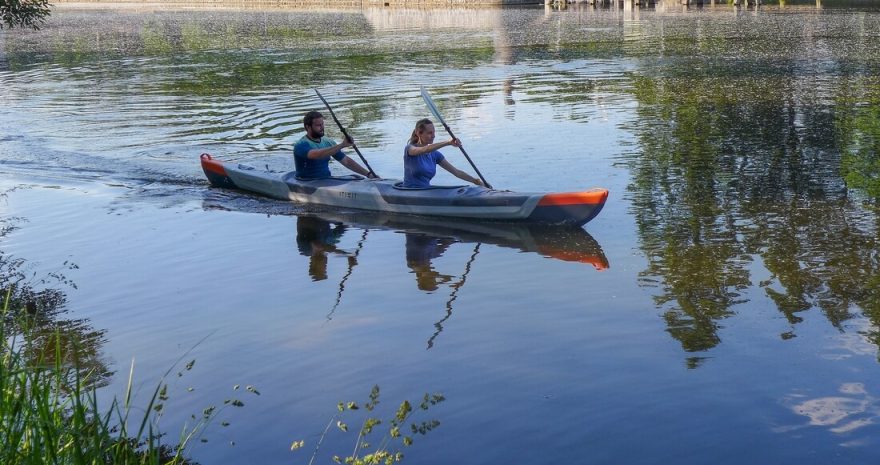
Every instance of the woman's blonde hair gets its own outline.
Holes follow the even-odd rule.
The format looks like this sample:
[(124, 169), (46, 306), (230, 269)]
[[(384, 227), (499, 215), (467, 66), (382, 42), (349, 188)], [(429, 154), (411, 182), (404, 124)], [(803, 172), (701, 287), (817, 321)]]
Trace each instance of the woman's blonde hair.
[(423, 131), (427, 125), (433, 125), (432, 121), (427, 118), (423, 118), (417, 122), (415, 127), (409, 140), (409, 144), (414, 144), (419, 141), (418, 134), (419, 131)]

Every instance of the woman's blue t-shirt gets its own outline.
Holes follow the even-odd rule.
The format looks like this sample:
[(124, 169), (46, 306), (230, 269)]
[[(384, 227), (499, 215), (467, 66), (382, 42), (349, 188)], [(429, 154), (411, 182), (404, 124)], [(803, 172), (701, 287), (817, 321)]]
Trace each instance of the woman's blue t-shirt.
[(437, 164), (444, 160), (444, 156), (438, 151), (434, 151), (420, 155), (414, 156), (408, 154), (408, 151), (412, 144), (407, 144), (404, 153), (404, 177), (403, 186), (410, 188), (425, 188), (430, 187), (430, 181), (435, 176)]

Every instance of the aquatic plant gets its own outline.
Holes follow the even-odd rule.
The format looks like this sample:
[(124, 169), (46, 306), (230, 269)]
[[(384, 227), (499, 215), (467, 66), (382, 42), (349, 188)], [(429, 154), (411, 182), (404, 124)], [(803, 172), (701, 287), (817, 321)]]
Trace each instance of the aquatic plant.
[[(129, 373), (128, 387), (123, 399), (114, 398), (105, 408), (99, 404), (95, 378), (105, 375), (94, 370), (84, 371), (63, 356), (63, 342), (61, 332), (57, 332), (55, 343), (47, 345), (43, 337), (34, 337), (34, 323), (27, 313), (10, 306), (12, 291), (10, 287), (6, 290), (2, 313), (2, 322), (15, 321), (15, 325), (0, 324), (0, 411), (0, 463), (7, 465), (46, 464), (124, 464), (187, 465), (193, 463), (185, 454), (190, 444), (197, 441), (205, 442), (203, 435), (206, 428), (227, 407), (240, 407), (244, 405), (239, 399), (227, 399), (221, 407), (209, 406), (184, 426), (174, 447), (164, 443), (157, 425), (169, 397), (166, 379), (173, 369), (167, 371), (155, 388), (145, 408), (136, 408), (132, 402), (134, 364)], [(194, 364), (192, 359), (178, 374), (191, 370)], [(259, 395), (255, 388), (248, 386), (247, 391)], [(47, 353), (46, 347), (51, 347), (54, 353)]]
[[(338, 414), (331, 418), (315, 446), (309, 465), (314, 462), (323, 439), (334, 424), (338, 430), (344, 433), (349, 433), (348, 423), (343, 420), (342, 416), (348, 414), (362, 417), (352, 453), (344, 457), (333, 455), (334, 462), (350, 465), (375, 465), (382, 464), (389, 465), (403, 461), (403, 448), (413, 445), (415, 435), (425, 435), (441, 424), (437, 419), (414, 421), (412, 416), (421, 411), (425, 411), (446, 399), (442, 394), (431, 394), (425, 393), (416, 410), (408, 400), (402, 401), (395, 412), (385, 421), (372, 414), (379, 403), (380, 388), (376, 384), (372, 389), (367, 402), (363, 404), (363, 411), (357, 402), (351, 401), (337, 403)], [(301, 450), (305, 445), (303, 439), (292, 443), (291, 450)], [(383, 432), (375, 443), (370, 441), (375, 432)], [(384, 423), (388, 428), (380, 428)]]

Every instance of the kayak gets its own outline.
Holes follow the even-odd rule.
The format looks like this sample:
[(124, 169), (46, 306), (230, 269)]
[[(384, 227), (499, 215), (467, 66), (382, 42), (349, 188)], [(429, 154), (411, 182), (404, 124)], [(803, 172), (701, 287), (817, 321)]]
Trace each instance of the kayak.
[(608, 197), (608, 189), (597, 188), (576, 192), (548, 193), (520, 193), (471, 185), (433, 186), (426, 188), (404, 188), (399, 180), (387, 179), (371, 179), (356, 175), (340, 176), (318, 179), (303, 179), (298, 177), (295, 171), (283, 172), (263, 170), (248, 165), (214, 160), (210, 154), (201, 154), (201, 167), (212, 186), (245, 190), (278, 199), (313, 205), (409, 215), (545, 224), (583, 225), (595, 217), (602, 209)]

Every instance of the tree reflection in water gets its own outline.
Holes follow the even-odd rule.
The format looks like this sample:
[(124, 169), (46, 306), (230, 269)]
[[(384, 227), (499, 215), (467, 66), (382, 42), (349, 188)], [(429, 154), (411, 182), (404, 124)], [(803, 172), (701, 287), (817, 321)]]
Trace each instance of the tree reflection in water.
[[(822, 86), (799, 83), (793, 64), (768, 71), (753, 69), (713, 69), (698, 75), (635, 76), (635, 95), (640, 104), (635, 128), (642, 150), (628, 161), (634, 180), (629, 189), (641, 243), (650, 264), (641, 274), (641, 284), (659, 289), (654, 297), (667, 323), (668, 332), (689, 352), (706, 351), (718, 345), (721, 321), (735, 314), (734, 306), (748, 302), (747, 291), (757, 284), (793, 326), (801, 321), (800, 312), (817, 307), (835, 328), (854, 316), (851, 309), (857, 305), (875, 324), (880, 323), (880, 278), (877, 253), (877, 217), (875, 209), (850, 195), (841, 170), (841, 150), (852, 155), (853, 135), (868, 129), (850, 130), (851, 110), (828, 99)], [(744, 88), (727, 76), (746, 73), (761, 75)], [(752, 269), (763, 264), (771, 278), (753, 283)], [(794, 329), (781, 335), (784, 339), (796, 336)], [(869, 334), (874, 344), (880, 343), (878, 334)], [(865, 81), (854, 77), (853, 87)], [(695, 367), (700, 358), (688, 360)]]
[[(75, 288), (75, 284), (62, 272), (78, 268), (75, 264), (64, 262), (61, 271), (50, 272), (43, 278), (37, 278), (35, 273), (29, 270), (28, 262), (21, 258), (12, 256), (0, 247), (0, 291), (5, 300), (8, 296), (8, 309), (3, 318), (7, 333), (26, 338), (25, 353), (31, 365), (56, 366), (56, 362), (76, 368), (76, 372), (69, 372), (71, 376), (78, 376), (83, 387), (100, 387), (106, 385), (113, 374), (103, 356), (102, 347), (106, 340), (105, 331), (94, 329), (87, 319), (73, 319), (65, 318), (67, 300), (64, 292), (50, 286), (67, 286)], [(24, 219), (4, 216), (0, 221), (0, 241), (16, 229)], [(0, 197), (5, 197), (8, 193), (1, 193)]]

